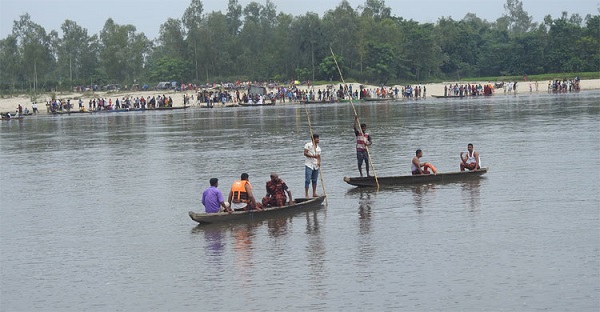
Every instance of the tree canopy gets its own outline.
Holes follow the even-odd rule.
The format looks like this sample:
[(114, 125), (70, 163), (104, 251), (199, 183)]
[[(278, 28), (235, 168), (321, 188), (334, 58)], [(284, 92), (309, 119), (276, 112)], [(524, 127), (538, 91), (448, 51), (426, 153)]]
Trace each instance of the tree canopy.
[(229, 0), (226, 12), (204, 12), (202, 0), (191, 0), (180, 18), (168, 18), (161, 24), (159, 37), (151, 40), (132, 25), (119, 25), (109, 17), (98, 34), (92, 34), (72, 20), (65, 20), (60, 30), (47, 30), (35, 23), (27, 13), (14, 22), (12, 33), (0, 41), (0, 89), (28, 89), (36, 82), (40, 87), (65, 88), (81, 85), (110, 83), (131, 84), (170, 80), (198, 83), (243, 80), (338, 80), (340, 75), (330, 51), (334, 52), (344, 78), (374, 83), (386, 83), (404, 81), (420, 82), (429, 80), (467, 77), (536, 74), (560, 72), (600, 71), (600, 15), (581, 16), (565, 12), (556, 19), (548, 15), (537, 24), (524, 10), (521, 0), (506, 0), (505, 11), (496, 21), (484, 21), (471, 12), (459, 21), (441, 16), (436, 23), (420, 23), (393, 15), (384, 0), (367, 0), (355, 9), (345, 0), (321, 15), (310, 12), (297, 16), (279, 12), (272, 1), (251, 2), (243, 8), (236, 0)]

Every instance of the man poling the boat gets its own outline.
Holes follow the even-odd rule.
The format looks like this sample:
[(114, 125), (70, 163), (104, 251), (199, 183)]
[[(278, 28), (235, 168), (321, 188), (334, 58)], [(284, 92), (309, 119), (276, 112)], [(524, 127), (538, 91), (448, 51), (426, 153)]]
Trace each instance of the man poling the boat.
[(232, 186), (228, 197), (228, 201), (232, 209), (237, 210), (263, 210), (257, 204), (253, 195), (252, 190), (252, 186), (248, 180), (249, 176), (246, 172), (241, 174), (241, 179), (234, 182)]
[(356, 138), (356, 149), (358, 165), (358, 169), (361, 177), (363, 176), (362, 167), (363, 162), (365, 162), (365, 166), (367, 177), (370, 177), (369, 170), (370, 166), (369, 161), (369, 156), (367, 147), (372, 145), (372, 139), (370, 135), (366, 131), (367, 125), (364, 123), (360, 124), (360, 130), (358, 126), (359, 123), (357, 114), (355, 115), (354, 122), (354, 130)]
[[(373, 165), (370, 155), (369, 150), (367, 145), (365, 143), (364, 147), (367, 157), (367, 161), (366, 165), (367, 171), (367, 176), (369, 176), (369, 165), (372, 167), (374, 175), (374, 180), (378, 189), (379, 185), (377, 174)], [(347, 85), (345, 81), (340, 67), (338, 63), (335, 55), (331, 46), (330, 47), (330, 51), (339, 73), (341, 79), (344, 85)], [(355, 131), (357, 130), (356, 124), (359, 123), (358, 114), (352, 100), (352, 94), (349, 99), (354, 112), (355, 120)], [(361, 163), (359, 158), (358, 162), (358, 166), (361, 177), (362, 177)], [(358, 88), (361, 89), (361, 95), (362, 93), (362, 85)], [(371, 141), (370, 136), (368, 141)], [(357, 158), (359, 157), (357, 152)], [(365, 126), (366, 129), (366, 123)], [(364, 136), (364, 131), (363, 134)], [(358, 144), (358, 139), (357, 142)], [(358, 152), (358, 147), (357, 150)]]
[(461, 152), (460, 155), (461, 161), (460, 165), (460, 169), (461, 171), (465, 171), (465, 169), (472, 170), (477, 170), (481, 168), (480, 165), (480, 160), (479, 153), (473, 150), (473, 144), (469, 143), (468, 145), (468, 149), (466, 157), (464, 156), (464, 152)]

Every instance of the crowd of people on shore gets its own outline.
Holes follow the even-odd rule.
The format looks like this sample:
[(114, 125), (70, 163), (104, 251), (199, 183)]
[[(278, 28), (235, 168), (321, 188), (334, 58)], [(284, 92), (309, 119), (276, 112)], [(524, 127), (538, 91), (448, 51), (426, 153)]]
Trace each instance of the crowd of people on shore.
[[(455, 83), (454, 85), (450, 84), (444, 87), (444, 96), (456, 96), (460, 97), (467, 96), (477, 96), (484, 95), (488, 96), (493, 94), (495, 85), (489, 84), (484, 84), (486, 85), (478, 84), (471, 84), (469, 83), (465, 84), (461, 84)], [(504, 86), (506, 88), (507, 84), (501, 84), (503, 85), (497, 84), (496, 87), (500, 86)], [(516, 81), (514, 84), (516, 91)]]
[[(120, 98), (117, 97), (113, 103), (113, 98), (93, 98), (88, 100), (87, 107), (88, 111), (118, 110), (121, 109), (150, 109), (168, 107), (173, 107), (173, 100), (170, 96), (163, 95), (142, 97), (132, 97), (128, 96)], [(54, 99), (56, 100), (46, 101), (47, 113), (65, 112), (65, 111), (69, 112), (74, 109), (74, 105), (71, 101), (71, 99)], [(78, 101), (78, 110), (82, 112), (86, 110), (84, 101), (80, 98)], [(37, 113), (37, 108), (33, 110)]]
[[(579, 92), (580, 90), (580, 80), (578, 76), (573, 79), (569, 80), (565, 79), (561, 80), (552, 80), (548, 82), (548, 92), (551, 93)], [(537, 85), (536, 90), (537, 92)]]
[[(217, 103), (226, 106), (243, 103), (260, 104), (269, 102), (276, 103), (324, 102), (326, 103), (353, 100), (358, 101), (364, 99), (375, 99), (426, 98), (426, 86), (414, 86), (408, 85), (401, 88), (395, 87), (387, 87), (367, 88), (360, 84), (358, 89), (353, 89), (353, 85), (341, 85), (336, 90), (333, 85), (328, 85), (321, 87), (311, 87), (307, 89), (302, 89), (295, 85), (274, 87), (272, 91), (260, 93), (244, 92), (246, 90), (211, 90), (205, 89), (196, 91), (196, 104), (208, 107), (213, 107)], [(194, 97), (190, 98), (193, 102)]]
[[(259, 104), (268, 103), (336, 102), (352, 100), (356, 101), (368, 99), (424, 99), (427, 95), (427, 87), (423, 85), (411, 85), (388, 87), (384, 86), (376, 87), (367, 87), (360, 84), (340, 84), (338, 89), (333, 85), (327, 85), (317, 86), (309, 84), (305, 86), (300, 85), (296, 82), (291, 82), (287, 85), (282, 85), (253, 82), (237, 82), (205, 85), (182, 84), (183, 100), (183, 106), (190, 106), (194, 104), (200, 106), (213, 107), (218, 103), (222, 106), (236, 106), (243, 103)], [(93, 111), (120, 109), (150, 109), (166, 107), (172, 107), (174, 103), (173, 97), (163, 94), (154, 96), (126, 96), (118, 97), (114, 100), (110, 97), (98, 97), (87, 100), (87, 111)], [(459, 97), (468, 96), (491, 95), (500, 88), (506, 94), (517, 94), (518, 81), (482, 84), (462, 84), (456, 83), (444, 85), (444, 97), (455, 96)], [(72, 99), (54, 99), (46, 102), (47, 113), (70, 112), (74, 107), (71, 101), (78, 101), (79, 111), (86, 111), (86, 105), (80, 97)], [(580, 91), (580, 80), (578, 76), (573, 79), (552, 80), (548, 81), (548, 93), (554, 93), (575, 92)], [(37, 102), (32, 102), (32, 113), (26, 107), (22, 113), (17, 112), (11, 113), (12, 117), (38, 113)], [(539, 82), (525, 81), (528, 85), (530, 92), (539, 91)], [(250, 88), (255, 85), (263, 89), (263, 92), (253, 93)], [(4, 117), (8, 116), (3, 112)]]

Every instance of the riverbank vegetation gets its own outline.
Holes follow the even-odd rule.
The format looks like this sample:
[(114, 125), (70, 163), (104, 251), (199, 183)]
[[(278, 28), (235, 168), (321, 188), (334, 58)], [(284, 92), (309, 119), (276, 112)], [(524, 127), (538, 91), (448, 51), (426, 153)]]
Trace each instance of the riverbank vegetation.
[(565, 12), (559, 17), (546, 16), (543, 21), (535, 21), (524, 11), (520, 0), (507, 0), (504, 13), (494, 21), (484, 20), (469, 12), (462, 20), (440, 17), (436, 23), (421, 23), (391, 15), (391, 10), (383, 0), (369, 0), (355, 9), (344, 0), (321, 16), (311, 12), (297, 16), (277, 12), (276, 6), (269, 0), (262, 4), (253, 1), (243, 8), (236, 0), (229, 0), (226, 12), (204, 12), (202, 0), (192, 0), (180, 18), (169, 18), (161, 24), (159, 38), (149, 39), (132, 24), (120, 25), (109, 17), (99, 34), (92, 34), (72, 20), (65, 20), (60, 30), (46, 30), (25, 14), (15, 21), (12, 33), (0, 41), (0, 91), (4, 94), (27, 90), (71, 90), (76, 86), (119, 84), (123, 86), (154, 85), (160, 81), (174, 81), (197, 84), (241, 81), (340, 81), (340, 76), (331, 51), (333, 51), (346, 80), (376, 84), (440, 82), (465, 80), (465, 76), (478, 80), (522, 79), (526, 75), (541, 75), (537, 80), (584, 78), (597, 78), (600, 67), (600, 15), (581, 16)]

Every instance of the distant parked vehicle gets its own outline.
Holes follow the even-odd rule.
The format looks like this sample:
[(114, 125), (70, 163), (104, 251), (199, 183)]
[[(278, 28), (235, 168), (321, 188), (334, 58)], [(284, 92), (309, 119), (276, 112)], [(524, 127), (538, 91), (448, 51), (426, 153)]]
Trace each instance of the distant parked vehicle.
[(164, 90), (173, 88), (171, 82), (159, 82), (155, 88), (155, 89), (160, 90)]
[(109, 84), (102, 87), (102, 90), (115, 92), (120, 90), (120, 85), (118, 84)]

